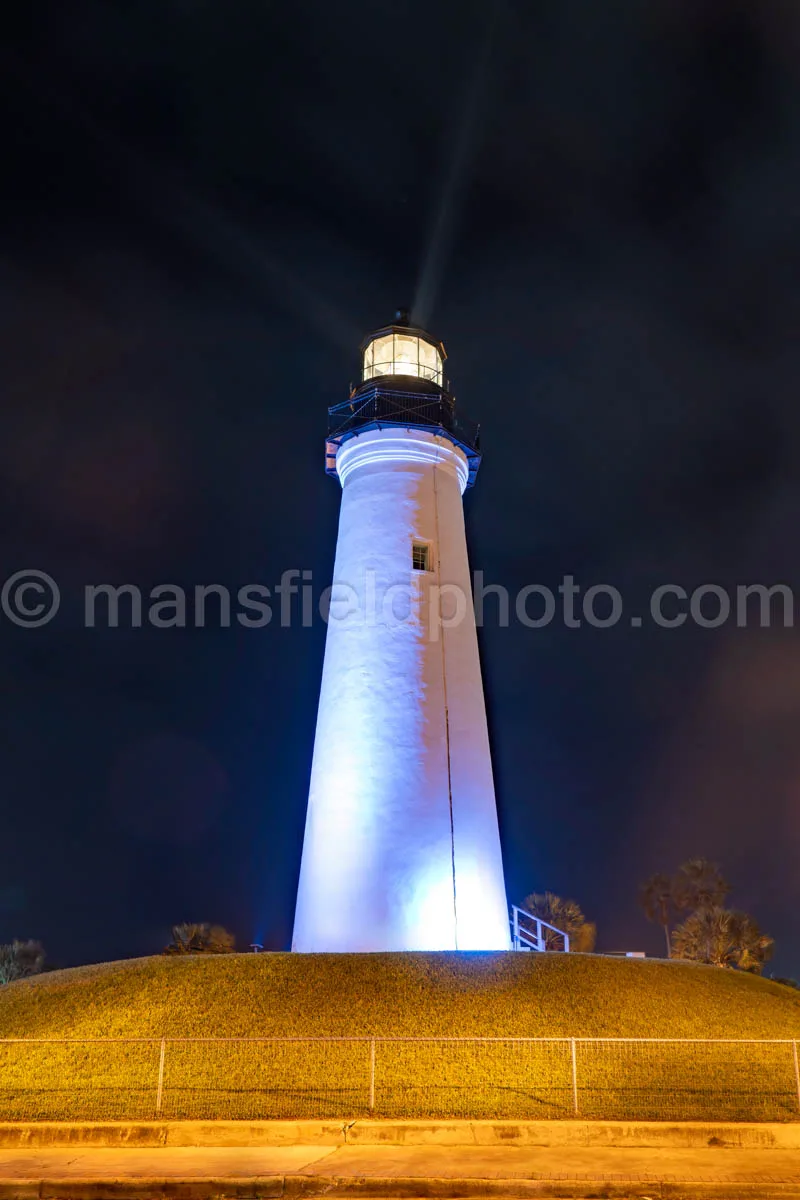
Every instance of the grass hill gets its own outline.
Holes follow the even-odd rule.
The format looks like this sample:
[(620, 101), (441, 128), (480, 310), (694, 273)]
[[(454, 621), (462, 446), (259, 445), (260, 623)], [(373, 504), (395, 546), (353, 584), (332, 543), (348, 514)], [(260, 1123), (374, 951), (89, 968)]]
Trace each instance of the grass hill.
[(434, 954), (294, 955), (270, 953), (149, 957), (52, 972), (0, 988), (0, 1037), (94, 1037), (433, 1036), (763, 1038), (800, 1038), (800, 992), (747, 974), (691, 964), (571, 954)]
[[(0, 987), (0, 1040), (0, 1059), (0, 1118), (224, 1117), (405, 1115), (428, 1116), (573, 1116), (577, 1089), (581, 1116), (798, 1118), (792, 1039), (800, 1039), (800, 992), (747, 974), (675, 962), (570, 954), (415, 954), (353, 955), (240, 954), (145, 958), (55, 972)], [(609, 1043), (421, 1042), (297, 1041), (230, 1042), (238, 1039), (497, 1038), (775, 1039), (775, 1045)]]

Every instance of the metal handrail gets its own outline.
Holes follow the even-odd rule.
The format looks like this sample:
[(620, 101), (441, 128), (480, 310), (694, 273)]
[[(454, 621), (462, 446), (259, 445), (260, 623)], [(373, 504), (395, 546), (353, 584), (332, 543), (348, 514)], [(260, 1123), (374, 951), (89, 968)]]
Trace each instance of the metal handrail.
[[(512, 928), (512, 948), (516, 951), (532, 950), (544, 953), (547, 949), (547, 940), (543, 930), (547, 929), (558, 935), (563, 941), (563, 952), (569, 952), (570, 942), (568, 934), (538, 917), (517, 906), (512, 906), (511, 924)], [(530, 930), (521, 920), (533, 923), (534, 928)]]

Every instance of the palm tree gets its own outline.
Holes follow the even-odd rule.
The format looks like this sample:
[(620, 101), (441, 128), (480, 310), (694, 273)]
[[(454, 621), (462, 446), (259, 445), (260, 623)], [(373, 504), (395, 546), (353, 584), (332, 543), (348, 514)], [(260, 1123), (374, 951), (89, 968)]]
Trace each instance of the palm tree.
[(674, 902), (673, 890), (674, 886), (672, 878), (663, 873), (656, 873), (640, 887), (639, 902), (643, 909), (647, 919), (660, 925), (664, 931), (668, 958), (672, 956), (672, 949), (670, 932), (671, 914)]
[(747, 914), (715, 906), (703, 908), (693, 913), (676, 929), (673, 940), (676, 957), (723, 967), (735, 967), (748, 972), (760, 974), (765, 963), (771, 955), (774, 943), (772, 938), (762, 933), (756, 921)]
[[(542, 894), (534, 893), (526, 897), (519, 907), (525, 911), (568, 935), (570, 940), (570, 951), (589, 952), (593, 950), (596, 938), (596, 925), (586, 920), (579, 905), (574, 900), (562, 898), (548, 891)], [(546, 950), (563, 950), (562, 941), (552, 929), (544, 929), (545, 946)]]
[(735, 917), (735, 939), (737, 947), (734, 963), (739, 969), (756, 974), (761, 974), (765, 963), (771, 958), (774, 947), (774, 939), (763, 933), (755, 920), (747, 914), (736, 912)]
[(717, 865), (704, 858), (695, 858), (687, 861), (679, 869), (673, 881), (673, 901), (676, 908), (681, 911), (699, 911), (705, 909), (721, 908), (731, 889)]
[(176, 955), (206, 953), (229, 953), (235, 950), (235, 937), (220, 925), (211, 925), (207, 923), (184, 923), (172, 927), (172, 940), (164, 950), (165, 954)]

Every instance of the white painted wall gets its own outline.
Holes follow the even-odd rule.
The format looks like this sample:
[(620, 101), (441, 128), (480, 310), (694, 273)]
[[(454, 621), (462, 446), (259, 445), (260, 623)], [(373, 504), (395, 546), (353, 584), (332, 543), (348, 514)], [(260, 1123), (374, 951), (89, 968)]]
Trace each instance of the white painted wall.
[[(427, 431), (394, 428), (364, 432), (338, 449), (336, 465), (343, 488), (330, 620), (327, 635), (293, 942), (295, 952), (509, 948), (509, 928), (461, 499), (468, 475), (465, 455), (448, 440)], [(432, 569), (428, 574), (410, 570), (414, 540), (431, 543)], [(457, 586), (465, 608), (463, 619), (454, 624), (451, 585)], [(436, 586), (442, 587), (443, 626), (437, 621)]]

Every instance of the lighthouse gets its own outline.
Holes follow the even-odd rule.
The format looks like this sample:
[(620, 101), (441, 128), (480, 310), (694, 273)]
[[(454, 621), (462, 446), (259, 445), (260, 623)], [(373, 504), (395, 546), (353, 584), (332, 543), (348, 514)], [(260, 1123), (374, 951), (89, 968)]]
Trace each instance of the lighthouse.
[(474, 485), (480, 461), (478, 427), (459, 416), (444, 373), (444, 346), (399, 311), (394, 324), (371, 333), (362, 344), (360, 380), (347, 399), (330, 409), (325, 469), (342, 485), (341, 506), (292, 947), (297, 952), (509, 950), (509, 924), (463, 513), (463, 493)]

